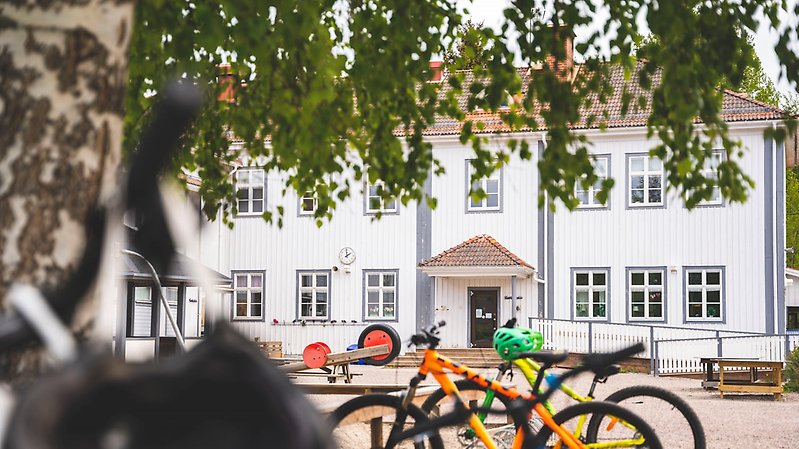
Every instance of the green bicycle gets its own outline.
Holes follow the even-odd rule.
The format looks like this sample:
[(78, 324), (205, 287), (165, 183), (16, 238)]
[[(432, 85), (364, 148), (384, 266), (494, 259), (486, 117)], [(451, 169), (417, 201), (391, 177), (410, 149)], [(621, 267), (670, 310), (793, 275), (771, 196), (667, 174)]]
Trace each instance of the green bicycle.
[[(706, 449), (706, 440), (702, 424), (693, 409), (681, 398), (670, 391), (658, 387), (641, 385), (623, 388), (608, 396), (605, 401), (618, 403), (643, 417), (651, 423), (668, 449)], [(528, 358), (514, 359), (514, 354), (539, 350), (544, 343), (540, 333), (530, 329), (515, 327), (514, 319), (496, 331), (494, 337), (494, 348), (506, 362), (500, 364), (493, 379), (500, 382), (512, 374), (512, 367), (516, 366), (534, 390), (539, 392), (543, 382), (548, 384), (556, 376), (541, 369), (540, 365)], [(493, 393), (468, 380), (455, 382), (458, 389), (481, 404), (483, 408), (496, 408), (509, 406)], [(567, 385), (560, 384), (559, 389), (576, 402), (587, 402), (595, 399), (595, 390), (598, 384), (606, 382), (609, 377), (618, 373), (621, 368), (617, 365), (611, 365), (603, 372), (596, 374), (586, 395), (582, 395)], [(591, 441), (603, 441), (602, 434), (611, 429), (600, 426), (601, 416), (595, 416), (587, 421), (584, 415), (573, 424), (575, 435)], [(435, 415), (439, 413), (449, 405), (444, 401), (446, 394), (439, 388), (420, 406), (425, 413)], [(470, 428), (457, 428), (457, 438), (463, 447), (469, 449), (477, 446), (478, 442)], [(531, 429), (535, 432), (543, 427), (543, 422), (536, 416), (532, 416), (530, 423)], [(499, 434), (509, 433), (508, 426), (494, 422), (493, 431)], [(634, 447), (636, 443), (620, 444), (617, 439), (611, 447)], [(555, 411), (549, 401), (543, 405), (554, 415)], [(558, 447), (557, 438), (549, 441), (549, 447)], [(612, 419), (609, 427), (626, 423)], [(479, 416), (481, 421), (486, 422), (488, 415), (482, 412)], [(686, 425), (690, 430), (691, 437), (687, 438)], [(668, 441), (670, 437), (679, 441)]]

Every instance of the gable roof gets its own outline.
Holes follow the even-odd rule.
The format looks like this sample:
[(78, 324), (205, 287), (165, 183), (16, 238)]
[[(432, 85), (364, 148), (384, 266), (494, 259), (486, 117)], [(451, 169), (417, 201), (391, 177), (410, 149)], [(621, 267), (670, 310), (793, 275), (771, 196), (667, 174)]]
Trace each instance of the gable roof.
[[(633, 74), (629, 78), (625, 78), (624, 69), (621, 65), (615, 65), (609, 69), (609, 82), (613, 89), (612, 93), (604, 104), (600, 102), (597, 92), (590, 94), (589, 98), (591, 106), (581, 111), (581, 117), (596, 116), (596, 121), (589, 126), (584, 120), (573, 125), (571, 129), (597, 129), (601, 126), (617, 128), (645, 126), (651, 111), (651, 91), (644, 90), (637, 82), (639, 72), (643, 67), (644, 61), (638, 61)], [(725, 89), (720, 117), (728, 123), (761, 120), (780, 120), (789, 116), (780, 109), (751, 98), (744, 94)], [(501, 120), (501, 112), (477, 111), (466, 114), (466, 119), (483, 122), (484, 128), (480, 133), (494, 133), (509, 132), (509, 127)], [(435, 122), (424, 131), (424, 135), (459, 135), (463, 124), (455, 119), (438, 115)], [(622, 97), (625, 87), (632, 97), (627, 113), (622, 115)], [(530, 83), (530, 68), (518, 68), (523, 87)], [(442, 85), (439, 95), (445, 95), (450, 89), (447, 79), (453, 74), (445, 73), (441, 81)], [(472, 73), (466, 73), (463, 80), (464, 92), (468, 92), (468, 86), (476, 80)], [(468, 93), (458, 96), (458, 103), (461, 109), (465, 111)], [(634, 100), (643, 95), (647, 100), (647, 105), (643, 109), (637, 107)], [(659, 69), (652, 77), (652, 85), (659, 85), (661, 73)], [(540, 130), (546, 130), (542, 116), (535, 117)], [(579, 65), (577, 71), (585, 70), (585, 66)], [(517, 131), (532, 131), (528, 127)], [(697, 118), (696, 123), (702, 122)]]
[(522, 267), (533, 269), (533, 267), (502, 245), (491, 236), (483, 234), (473, 237), (429, 259), (419, 263), (419, 267)]

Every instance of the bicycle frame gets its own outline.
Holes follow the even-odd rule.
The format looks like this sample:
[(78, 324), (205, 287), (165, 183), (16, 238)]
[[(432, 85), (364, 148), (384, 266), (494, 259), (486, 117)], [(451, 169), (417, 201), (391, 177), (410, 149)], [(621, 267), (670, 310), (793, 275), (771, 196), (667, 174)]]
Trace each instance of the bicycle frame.
[[(500, 394), (510, 399), (520, 398), (535, 403), (533, 410), (541, 417), (545, 424), (550, 428), (560, 437), (567, 447), (574, 449), (583, 449), (588, 448), (578, 438), (566, 429), (555, 422), (552, 415), (532, 393), (522, 393), (515, 389), (505, 387), (495, 380), (489, 380), (474, 370), (439, 354), (436, 350), (427, 348), (422, 363), (419, 368), (417, 379), (421, 379), (431, 374), (448, 396), (453, 398), (464, 409), (468, 409), (468, 404), (461, 396), (453, 380), (447, 376), (447, 372), (457, 374), (495, 393)], [(489, 435), (481, 419), (475, 413), (470, 413), (468, 423), (482, 443), (489, 449), (497, 449), (496, 445)], [(521, 449), (524, 437), (524, 429), (520, 428), (517, 432), (511, 449)], [(411, 402), (415, 393), (416, 384), (412, 383), (402, 403), (406, 406)], [(422, 433), (417, 430), (411, 429), (396, 436), (396, 441)], [(431, 428), (440, 422), (446, 421), (446, 417), (441, 417), (430, 421)]]

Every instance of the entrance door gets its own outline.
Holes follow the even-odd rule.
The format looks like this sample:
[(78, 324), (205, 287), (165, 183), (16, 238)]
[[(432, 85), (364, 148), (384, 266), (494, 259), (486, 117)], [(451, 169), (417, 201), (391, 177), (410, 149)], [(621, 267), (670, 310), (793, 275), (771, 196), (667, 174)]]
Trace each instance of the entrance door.
[(475, 288), (469, 289), (470, 305), (470, 343), (472, 347), (491, 347), (492, 343), (493, 333), (497, 329), (499, 292), (499, 288)]

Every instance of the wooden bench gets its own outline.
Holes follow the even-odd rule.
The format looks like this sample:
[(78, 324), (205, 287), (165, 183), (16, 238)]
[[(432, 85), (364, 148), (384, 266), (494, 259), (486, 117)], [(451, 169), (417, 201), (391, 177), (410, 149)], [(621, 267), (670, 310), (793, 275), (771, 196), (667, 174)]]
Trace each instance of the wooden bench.
[[(775, 400), (780, 400), (783, 392), (782, 379), (783, 361), (766, 361), (749, 358), (704, 358), (699, 361), (705, 366), (706, 378), (702, 385), (707, 388), (717, 381), (717, 387), (722, 398), (725, 392), (748, 393), (760, 393), (773, 394)], [(713, 365), (718, 365), (718, 379), (713, 377)], [(746, 376), (734, 376), (742, 372)], [(768, 373), (762, 371), (768, 369)]]
[(282, 345), (282, 341), (265, 341), (263, 342), (259, 341), (259, 337), (254, 337), (254, 343), (265, 356), (272, 359), (279, 358), (283, 357)]

